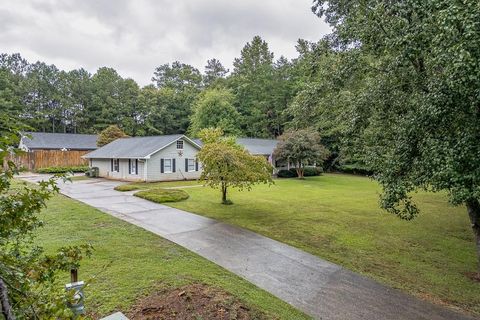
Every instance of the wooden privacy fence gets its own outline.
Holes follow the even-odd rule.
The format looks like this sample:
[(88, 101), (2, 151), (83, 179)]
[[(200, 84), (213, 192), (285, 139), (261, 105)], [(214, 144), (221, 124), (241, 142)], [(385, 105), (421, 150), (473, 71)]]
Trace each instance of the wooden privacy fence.
[(87, 166), (89, 161), (80, 157), (91, 151), (68, 150), (70, 151), (50, 150), (35, 150), (15, 157), (11, 159), (18, 167), (33, 171), (37, 169), (49, 167), (59, 167), (82, 166)]

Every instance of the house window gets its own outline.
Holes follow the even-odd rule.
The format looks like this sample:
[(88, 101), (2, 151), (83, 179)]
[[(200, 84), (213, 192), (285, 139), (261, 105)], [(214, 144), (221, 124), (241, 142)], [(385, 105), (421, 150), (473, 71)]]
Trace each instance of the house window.
[(172, 173), (172, 159), (164, 159), (164, 173)]
[(177, 146), (177, 150), (183, 150), (184, 146), (184, 141), (182, 140), (177, 140), (176, 144)]
[(195, 159), (188, 159), (187, 164), (187, 170), (188, 172), (192, 172), (195, 171)]
[(119, 159), (113, 159), (113, 171), (115, 172), (119, 172)]
[(134, 175), (138, 174), (137, 170), (138, 166), (138, 160), (136, 159), (130, 159), (129, 162), (130, 170), (130, 174)]

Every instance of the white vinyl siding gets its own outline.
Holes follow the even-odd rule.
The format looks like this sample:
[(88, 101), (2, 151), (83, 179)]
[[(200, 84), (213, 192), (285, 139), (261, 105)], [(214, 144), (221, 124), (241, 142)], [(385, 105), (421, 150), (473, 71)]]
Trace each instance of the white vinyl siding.
[[(199, 178), (201, 174), (201, 165), (199, 162), (199, 170), (197, 171), (188, 172), (185, 168), (185, 159), (195, 159), (198, 152), (198, 149), (191, 144), (188, 140), (183, 140), (183, 150), (177, 150), (177, 143), (175, 142), (154, 154), (147, 160), (146, 177), (146, 181), (164, 181), (187, 180), (194, 180)], [(161, 164), (163, 158), (164, 164), (166, 159), (175, 159), (175, 169), (171, 173), (161, 172)]]
[[(138, 170), (134, 175), (131, 168), (136, 159), (119, 159), (118, 163), (119, 171), (114, 173), (111, 169), (112, 159), (91, 159), (91, 167), (99, 167), (99, 173), (101, 177), (131, 181), (164, 181), (187, 180), (192, 180), (199, 179), (201, 174), (201, 164), (195, 161), (198, 149), (191, 144), (188, 140), (183, 140), (183, 150), (178, 150), (176, 141), (163, 149), (153, 154), (147, 159), (138, 159)], [(171, 172), (161, 172), (162, 168), (162, 160), (164, 164), (163, 171), (168, 171), (168, 162), (165, 169), (165, 160), (171, 160), (170, 164)], [(190, 171), (192, 168), (192, 162), (194, 166), (194, 170)]]
[[(128, 181), (139, 181), (144, 179), (145, 160), (138, 160), (138, 172), (135, 174), (130, 174), (129, 159), (118, 159), (118, 171), (112, 171), (112, 159), (91, 159), (91, 167), (99, 167), (99, 176), (107, 178), (120, 179)], [(135, 158), (130, 161), (135, 163)]]

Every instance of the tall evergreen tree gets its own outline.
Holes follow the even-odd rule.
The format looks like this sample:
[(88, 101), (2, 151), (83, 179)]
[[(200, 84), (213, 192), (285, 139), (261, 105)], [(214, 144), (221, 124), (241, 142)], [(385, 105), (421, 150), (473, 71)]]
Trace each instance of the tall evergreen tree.
[(88, 106), (86, 112), (87, 122), (93, 124), (89, 131), (94, 132), (102, 130), (112, 123), (115, 124), (120, 125), (122, 117), (121, 99), (123, 87), (122, 86), (122, 79), (114, 69), (105, 67), (102, 67), (92, 76), (92, 104)]
[(258, 36), (255, 36), (252, 41), (246, 44), (242, 50), (240, 57), (235, 59), (234, 64), (234, 69), (230, 80), (230, 84), (236, 97), (235, 101), (235, 105), (241, 116), (241, 129), (247, 136), (256, 137), (272, 137), (273, 135), (268, 129), (268, 114), (271, 104), (270, 98), (272, 93), (274, 68), (273, 63), (273, 54), (269, 49), (267, 43)]
[(205, 69), (204, 73), (203, 82), (206, 87), (216, 86), (221, 85), (224, 81), (229, 70), (224, 67), (219, 60), (214, 58), (208, 60)]
[(24, 87), (22, 91), (25, 95), (22, 102), (25, 104), (24, 117), (27, 123), (38, 130), (45, 132), (58, 132), (60, 124), (61, 112), (58, 89), (59, 81), (59, 70), (53, 65), (48, 65), (42, 62), (38, 62), (29, 66), (27, 71), (25, 80), (23, 83)]
[(166, 134), (177, 133), (186, 133), (189, 123), (189, 117), (192, 111), (192, 107), (198, 94), (199, 94), (202, 86), (202, 77), (199, 71), (195, 68), (189, 65), (177, 61), (170, 64), (165, 64), (156, 68), (152, 80), (160, 91), (160, 97), (163, 105), (172, 116), (170, 124), (164, 126), (163, 132)]

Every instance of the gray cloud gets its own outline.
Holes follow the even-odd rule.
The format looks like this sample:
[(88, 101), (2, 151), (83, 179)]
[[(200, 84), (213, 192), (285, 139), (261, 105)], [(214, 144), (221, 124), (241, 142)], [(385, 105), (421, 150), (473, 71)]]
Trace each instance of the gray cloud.
[(134, 78), (141, 85), (148, 84), (156, 66), (176, 60), (191, 64), (203, 71), (206, 60), (214, 57), (230, 68), (234, 58), (238, 56), (242, 47), (257, 34), (268, 42), (276, 57), (284, 55), (290, 58), (296, 56), (295, 47), (296, 41), (300, 38), (314, 41), (330, 31), (328, 26), (310, 12), (311, 0), (245, 0), (239, 1), (217, 0), (130, 0), (84, 0), (80, 1), (70, 0), (61, 1), (47, 0), (19, 0), (8, 3), (0, 2), (0, 51), (10, 53), (19, 52), (30, 61), (41, 60), (66, 70), (83, 67), (92, 72), (103, 65), (117, 69), (122, 76)]

